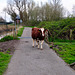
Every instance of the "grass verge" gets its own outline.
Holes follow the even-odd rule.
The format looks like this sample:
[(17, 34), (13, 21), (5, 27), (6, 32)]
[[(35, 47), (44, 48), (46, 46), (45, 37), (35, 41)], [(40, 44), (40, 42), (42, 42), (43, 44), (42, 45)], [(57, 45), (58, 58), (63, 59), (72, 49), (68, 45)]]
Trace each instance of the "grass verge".
[(56, 47), (53, 47), (53, 51), (54, 49), (56, 53), (57, 51), (57, 55), (58, 53), (61, 58), (62, 56), (62, 58), (66, 63), (70, 64), (74, 62), (75, 62), (75, 42), (70, 42), (72, 43), (68, 42), (54, 42), (54, 45), (56, 45)]
[(24, 28), (23, 26), (22, 28), (20, 28), (17, 34), (18, 38), (19, 37), (22, 35)]
[(22, 34), (24, 29), (24, 27), (23, 27), (19, 29), (16, 37), (14, 37), (10, 35), (8, 35), (4, 37), (0, 40), (0, 42), (3, 42), (11, 40), (19, 40), (18, 36), (19, 38)]
[[(12, 56), (10, 53), (10, 51), (13, 51), (9, 49), (5, 52), (0, 52), (0, 75), (4, 75), (3, 74), (6, 70), (8, 66), (8, 62), (9, 63)], [(0, 40), (0, 42), (3, 42), (15, 39), (19, 39), (17, 37), (20, 36), (21, 36), (24, 28), (25, 27), (21, 28), (20, 28), (17, 35), (18, 36), (13, 38), (13, 36), (6, 36)]]
[(34, 28), (36, 26), (23, 26), (26, 27)]
[(4, 37), (0, 40), (0, 42), (3, 42), (11, 40), (19, 40), (17, 39), (19, 38), (15, 37), (9, 35)]
[(10, 55), (6, 53), (0, 52), (0, 75), (2, 75), (5, 71), (7, 68), (8, 64), (10, 61), (11, 55)]

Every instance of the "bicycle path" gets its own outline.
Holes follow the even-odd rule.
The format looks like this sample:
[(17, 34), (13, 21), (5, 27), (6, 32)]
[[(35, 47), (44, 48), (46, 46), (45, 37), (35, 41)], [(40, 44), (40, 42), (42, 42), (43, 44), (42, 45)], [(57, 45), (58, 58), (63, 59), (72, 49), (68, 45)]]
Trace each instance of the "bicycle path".
[[(75, 71), (71, 68), (58, 56), (57, 55), (53, 50), (49, 48), (48, 43), (47, 45), (44, 41), (43, 46), (44, 49), (43, 50), (37, 49), (35, 46), (33, 49), (32, 44), (32, 38), (24, 38), (20, 39), (20, 42), (19, 42), (17, 47), (12, 58), (11, 59), (10, 64), (9, 62), (8, 68), (4, 75), (75, 75)], [(25, 28), (23, 32), (22, 37), (31, 37), (31, 28)]]

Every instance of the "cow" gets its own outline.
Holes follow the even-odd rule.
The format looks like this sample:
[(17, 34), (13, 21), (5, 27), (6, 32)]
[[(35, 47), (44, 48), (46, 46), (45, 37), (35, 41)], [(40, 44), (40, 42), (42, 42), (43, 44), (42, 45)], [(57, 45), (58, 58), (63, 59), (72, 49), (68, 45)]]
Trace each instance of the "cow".
[(39, 44), (40, 40), (41, 42), (41, 50), (43, 50), (43, 47), (42, 46), (44, 41), (45, 35), (45, 33), (46, 29), (42, 28), (38, 28), (34, 27), (33, 29), (32, 27), (32, 36), (31, 34), (33, 41), (32, 47), (33, 46), (34, 48), (34, 41), (36, 41), (36, 46), (38, 46), (38, 50), (40, 45)]

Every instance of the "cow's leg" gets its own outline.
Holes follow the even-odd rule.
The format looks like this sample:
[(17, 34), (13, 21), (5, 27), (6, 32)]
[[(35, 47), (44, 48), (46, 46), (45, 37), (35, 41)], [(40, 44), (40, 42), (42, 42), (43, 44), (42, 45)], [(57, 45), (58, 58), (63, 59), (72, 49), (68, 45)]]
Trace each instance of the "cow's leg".
[(38, 45), (38, 43), (36, 39), (36, 48)]
[(34, 38), (33, 41), (32, 47), (34, 47)]
[(39, 48), (39, 40), (37, 41), (38, 43), (38, 50)]
[(44, 40), (42, 40), (41, 43), (41, 50), (43, 50), (43, 47), (42, 47)]

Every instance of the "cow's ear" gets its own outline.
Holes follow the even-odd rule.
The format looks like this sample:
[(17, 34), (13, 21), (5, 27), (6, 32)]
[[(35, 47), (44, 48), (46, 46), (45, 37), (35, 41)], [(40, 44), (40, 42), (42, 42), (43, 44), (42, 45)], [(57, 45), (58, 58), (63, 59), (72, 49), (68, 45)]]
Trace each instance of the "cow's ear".
[(44, 30), (44, 31), (45, 32), (47, 29)]

